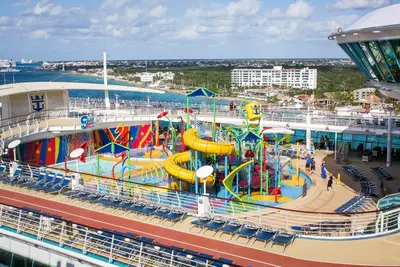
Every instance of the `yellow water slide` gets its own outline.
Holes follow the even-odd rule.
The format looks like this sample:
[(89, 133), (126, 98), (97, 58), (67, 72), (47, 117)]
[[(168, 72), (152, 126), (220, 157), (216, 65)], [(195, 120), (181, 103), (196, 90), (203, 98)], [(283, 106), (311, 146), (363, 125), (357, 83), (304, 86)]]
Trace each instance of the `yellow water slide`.
[[(186, 131), (183, 136), (184, 144), (194, 150), (201, 152), (210, 154), (223, 155), (229, 155), (235, 153), (235, 148), (234, 144), (229, 143), (225, 143), (213, 142), (202, 139), (198, 137), (198, 133), (197, 129), (193, 128)], [(179, 165), (190, 161), (191, 157), (190, 151), (185, 151), (168, 157), (164, 163), (164, 167), (167, 172), (171, 175), (177, 178), (190, 183), (194, 183), (196, 175), (194, 171), (188, 170), (181, 167)], [(215, 182), (213, 176), (210, 176), (205, 179), (210, 186)], [(203, 179), (199, 179), (199, 183), (203, 183)]]

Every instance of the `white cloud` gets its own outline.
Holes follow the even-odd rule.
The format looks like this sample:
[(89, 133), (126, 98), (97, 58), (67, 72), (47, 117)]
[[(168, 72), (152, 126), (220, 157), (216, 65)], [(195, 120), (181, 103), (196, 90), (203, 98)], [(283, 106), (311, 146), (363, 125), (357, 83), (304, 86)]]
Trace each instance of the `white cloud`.
[(125, 17), (129, 23), (130, 22), (135, 21), (139, 16), (141, 13), (142, 12), (140, 8), (136, 6), (136, 7), (129, 8), (125, 8)]
[(40, 29), (32, 31), (30, 35), (32, 39), (48, 39), (49, 35), (49, 34), (48, 30), (43, 29)]
[(311, 15), (313, 11), (313, 7), (311, 6), (306, 2), (302, 0), (300, 0), (289, 5), (286, 14), (287, 16), (293, 18), (309, 18)]
[(192, 25), (186, 27), (177, 34), (176, 38), (181, 39), (193, 39), (197, 38), (200, 35), (199, 30), (199, 26), (197, 25)]
[(62, 6), (51, 3), (50, 4), (48, 0), (42, 0), (33, 7), (33, 8), (26, 11), (25, 12), (26, 15), (47, 15), (56, 16), (64, 12), (64, 8)]
[(226, 9), (229, 14), (229, 15), (233, 16), (237, 15), (242, 16), (242, 15), (247, 16), (251, 16), (257, 14), (261, 7), (262, 2), (259, 0), (241, 0), (237, 2), (230, 2), (228, 5)]
[(126, 5), (129, 1), (130, 0), (104, 0), (104, 1), (100, 8), (103, 9), (118, 9)]
[(164, 16), (166, 13), (166, 7), (160, 5), (158, 6), (157, 6), (151, 9), (150, 14), (150, 16), (159, 18)]
[(391, 4), (393, 2), (390, 0), (337, 0), (335, 4), (333, 5), (335, 8), (342, 9), (362, 9), (373, 8), (377, 8)]
[(299, 0), (295, 2), (291, 4), (290, 4), (285, 12), (282, 12), (280, 8), (276, 8), (271, 11), (266, 13), (266, 14), (268, 18), (283, 19), (289, 19), (287, 18), (296, 19), (305, 19), (310, 18), (314, 9), (309, 3), (303, 0)]
[(256, 15), (259, 11), (261, 7), (262, 3), (260, 0), (242, 0), (235, 2), (230, 2), (225, 6), (215, 4), (211, 4), (208, 8), (192, 8), (188, 9), (186, 13), (186, 17), (190, 18), (194, 17), (199, 18), (218, 18), (218, 19), (226, 17), (240, 17), (238, 16), (248, 17)]
[(108, 22), (115, 22), (119, 20), (119, 15), (118, 13), (114, 13), (114, 14), (106, 16), (105, 20)]
[(31, 0), (23, 0), (25, 1), (17, 2), (13, 3), (13, 6), (18, 7), (26, 6), (30, 4), (31, 2)]
[(10, 21), (10, 18), (6, 16), (0, 16), (0, 26), (2, 26), (9, 25)]

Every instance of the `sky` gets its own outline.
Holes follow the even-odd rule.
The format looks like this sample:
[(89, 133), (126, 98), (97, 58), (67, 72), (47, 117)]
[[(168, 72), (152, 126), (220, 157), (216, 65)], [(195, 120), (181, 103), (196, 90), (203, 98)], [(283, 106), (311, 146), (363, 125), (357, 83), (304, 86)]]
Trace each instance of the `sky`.
[(400, 0), (84, 0), (0, 0), (0, 58), (19, 60), (23, 58), (43, 60), (101, 60), (103, 52), (108, 52), (110, 60), (161, 59), (233, 58), (338, 58), (346, 56), (334, 41), (328, 41), (327, 36), (338, 26), (344, 29), (363, 16), (375, 9), (400, 2)]

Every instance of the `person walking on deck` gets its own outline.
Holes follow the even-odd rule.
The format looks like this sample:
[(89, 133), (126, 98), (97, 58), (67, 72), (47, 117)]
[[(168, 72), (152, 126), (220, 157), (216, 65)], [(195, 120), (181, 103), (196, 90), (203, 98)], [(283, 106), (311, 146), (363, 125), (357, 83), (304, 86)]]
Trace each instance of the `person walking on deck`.
[(325, 161), (326, 160), (323, 160), (321, 166), (321, 177), (322, 179), (326, 179), (327, 177), (327, 170), (326, 172), (327, 165)]
[(308, 154), (306, 158), (306, 164), (305, 168), (306, 166), (306, 171), (310, 172), (310, 169), (312, 160), (310, 155)]
[(327, 187), (327, 191), (331, 191), (332, 189), (333, 180), (333, 176), (331, 174), (328, 180)]
[(312, 175), (315, 171), (316, 165), (315, 159), (313, 157), (311, 160), (311, 165), (310, 172)]
[(320, 150), (324, 150), (325, 140), (323, 136), (320, 138)]

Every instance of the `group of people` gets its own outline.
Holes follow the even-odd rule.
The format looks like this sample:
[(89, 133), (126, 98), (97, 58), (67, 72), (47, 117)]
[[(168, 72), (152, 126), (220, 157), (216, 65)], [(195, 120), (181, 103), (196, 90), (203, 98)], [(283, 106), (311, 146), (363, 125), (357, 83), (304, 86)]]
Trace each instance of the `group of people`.
[[(310, 157), (312, 156), (308, 154), (306, 158), (306, 171), (312, 174), (315, 172), (315, 168), (316, 164), (314, 157)], [(327, 165), (325, 160), (323, 160), (321, 164), (321, 178), (323, 179), (327, 179)], [(327, 189), (329, 192), (332, 188), (333, 182), (333, 176), (331, 175), (330, 174), (327, 185)]]

